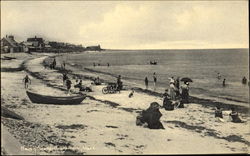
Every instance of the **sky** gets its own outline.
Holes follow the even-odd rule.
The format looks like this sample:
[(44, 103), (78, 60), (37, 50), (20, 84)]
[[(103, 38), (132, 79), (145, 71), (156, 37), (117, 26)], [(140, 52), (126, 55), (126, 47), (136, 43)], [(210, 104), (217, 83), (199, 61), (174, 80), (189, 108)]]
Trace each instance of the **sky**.
[(248, 13), (248, 1), (97, 1), (16, 1), (1, 1), (1, 38), (7, 35), (14, 35), (16, 40), (20, 42), (25, 40), (29, 37), (42, 37), (48, 41), (57, 41), (78, 44), (85, 46), (96, 45), (100, 44), (102, 48), (109, 49), (196, 49), (219, 48), (249, 48)]

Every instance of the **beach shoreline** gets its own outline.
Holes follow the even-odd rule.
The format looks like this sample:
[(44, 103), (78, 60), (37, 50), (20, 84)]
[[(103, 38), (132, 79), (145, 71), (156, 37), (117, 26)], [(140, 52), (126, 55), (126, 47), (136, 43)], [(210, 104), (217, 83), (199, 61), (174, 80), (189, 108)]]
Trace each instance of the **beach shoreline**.
[[(130, 100), (127, 96), (132, 86), (118, 94), (103, 95), (100, 90), (106, 85), (98, 86), (92, 86), (93, 92), (87, 93), (88, 99), (84, 100), (82, 105), (72, 107), (68, 106), (40, 105), (31, 103), (24, 92), (23, 85), (20, 81), (27, 72), (32, 78), (31, 90), (54, 94), (65, 94), (66, 88), (62, 85), (61, 72), (57, 70), (44, 69), (43, 59), (55, 56), (34, 54), (30, 57), (24, 56), (27, 60), (23, 63), (18, 62), (20, 69), (9, 72), (7, 70), (1, 71), (1, 90), (3, 94), (1, 97), (1, 105), (6, 107), (22, 115), (29, 123), (38, 123), (33, 127), (43, 127), (49, 126), (49, 129), (54, 132), (54, 137), (57, 138), (54, 147), (59, 142), (64, 141), (72, 146), (67, 149), (80, 149), (67, 152), (93, 154), (102, 154), (106, 153), (113, 154), (154, 154), (187, 153), (248, 153), (249, 139), (249, 131), (247, 130), (249, 119), (249, 110), (246, 112), (246, 107), (236, 106), (242, 114), (242, 118), (248, 123), (240, 124), (234, 124), (230, 122), (219, 123), (212, 119), (215, 105), (219, 104), (227, 110), (232, 106), (193, 97), (191, 99), (191, 103), (184, 108), (169, 112), (162, 110), (163, 116), (161, 120), (166, 128), (166, 130), (154, 131), (147, 129), (135, 126), (135, 118), (139, 111), (147, 108), (151, 102), (156, 101), (162, 104), (162, 99), (159, 93), (147, 91), (141, 88), (134, 88), (136, 92), (134, 97)], [(68, 71), (71, 79), (76, 76), (81, 77), (86, 85), (90, 85), (91, 81), (99, 75), (97, 73), (85, 72), (83, 75), (69, 69)], [(44, 150), (47, 145), (48, 148), (52, 144), (45, 144), (43, 149), (39, 153), (54, 154), (62, 154), (68, 150), (61, 151), (57, 148), (51, 147), (52, 150)], [(207, 145), (206, 138), (215, 144), (198, 149), (188, 143), (190, 139), (194, 140), (196, 145), (203, 146)], [(1, 117), (4, 126), (15, 127), (15, 124), (7, 124), (18, 122)], [(27, 138), (23, 137), (17, 137), (23, 144), (27, 143)], [(74, 112), (73, 121), (70, 119), (73, 114), (67, 113), (69, 111)], [(154, 144), (158, 142), (162, 143), (158, 148)], [(99, 135), (98, 143), (93, 137)], [(167, 136), (170, 141), (163, 140), (162, 138)], [(15, 91), (10, 85), (18, 86)], [(50, 133), (46, 129), (40, 133)], [(14, 131), (11, 131), (12, 134), (21, 135)], [(72, 128), (72, 125), (78, 125), (78, 128)], [(163, 147), (170, 147), (170, 145), (175, 146), (168, 149)], [(16, 77), (13, 79), (7, 79), (12, 76)], [(205, 104), (212, 104), (207, 108)], [(153, 135), (156, 139), (151, 141)], [(179, 150), (181, 145), (184, 150)], [(234, 129), (228, 130), (228, 126)], [(1, 61), (1, 65), (6, 63)], [(103, 82), (108, 82), (108, 80), (103, 80)], [(24, 133), (21, 129), (19, 133)], [(34, 145), (45, 143), (41, 142)], [(39, 111), (39, 118), (37, 115)]]

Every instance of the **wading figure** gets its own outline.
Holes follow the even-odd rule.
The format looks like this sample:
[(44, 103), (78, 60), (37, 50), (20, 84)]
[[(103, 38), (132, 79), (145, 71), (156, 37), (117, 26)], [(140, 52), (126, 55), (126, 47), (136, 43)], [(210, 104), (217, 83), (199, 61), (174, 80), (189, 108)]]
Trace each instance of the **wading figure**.
[(149, 78), (145, 77), (145, 84), (147, 90), (148, 88), (148, 79)]
[(157, 79), (155, 71), (153, 74), (154, 86), (154, 92), (156, 89), (156, 85)]
[(223, 81), (222, 86), (225, 87), (227, 85), (225, 83), (226, 79), (223, 79)]
[(25, 88), (26, 90), (28, 87), (28, 83), (31, 84), (31, 81), (29, 77), (27, 76), (29, 75), (26, 75), (23, 80)]

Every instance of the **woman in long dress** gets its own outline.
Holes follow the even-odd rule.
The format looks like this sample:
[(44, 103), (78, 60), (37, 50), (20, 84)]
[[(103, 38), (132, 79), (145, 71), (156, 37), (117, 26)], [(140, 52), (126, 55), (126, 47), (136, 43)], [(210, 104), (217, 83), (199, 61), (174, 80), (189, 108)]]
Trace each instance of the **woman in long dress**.
[(176, 86), (175, 88), (174, 82), (170, 82), (170, 98), (171, 100), (175, 100), (176, 98)]

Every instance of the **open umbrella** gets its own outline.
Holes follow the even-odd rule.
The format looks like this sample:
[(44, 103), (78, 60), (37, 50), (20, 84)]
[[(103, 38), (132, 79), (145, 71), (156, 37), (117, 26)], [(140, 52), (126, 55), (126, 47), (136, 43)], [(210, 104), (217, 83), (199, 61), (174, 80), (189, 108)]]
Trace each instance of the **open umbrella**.
[(179, 81), (189, 82), (193, 82), (192, 79), (188, 78), (189, 77), (185, 77), (183, 78)]

